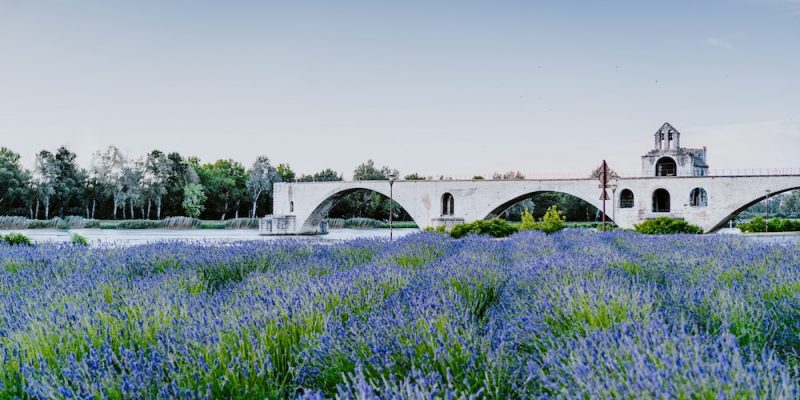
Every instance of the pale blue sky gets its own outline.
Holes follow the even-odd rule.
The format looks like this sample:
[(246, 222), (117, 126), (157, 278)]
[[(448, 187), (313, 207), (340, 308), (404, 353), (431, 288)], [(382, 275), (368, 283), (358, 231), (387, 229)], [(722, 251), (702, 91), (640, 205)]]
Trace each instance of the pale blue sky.
[(512, 169), (540, 173), (588, 172), (605, 157), (613, 168), (625, 171), (639, 168), (639, 156), (651, 148), (653, 132), (666, 120), (679, 128), (684, 146), (708, 146), (711, 167), (800, 167), (800, 0), (636, 1), (337, 2), (57, 1), (0, 1), (0, 144), (21, 152), (29, 164), (37, 150), (67, 144), (87, 165), (93, 151), (114, 143), (134, 157), (155, 148), (198, 156), (204, 161), (230, 157), (249, 165), (257, 155), (266, 154), (275, 162), (288, 162), (300, 173), (330, 167), (349, 175), (355, 165), (369, 158), (407, 172), (468, 176)]

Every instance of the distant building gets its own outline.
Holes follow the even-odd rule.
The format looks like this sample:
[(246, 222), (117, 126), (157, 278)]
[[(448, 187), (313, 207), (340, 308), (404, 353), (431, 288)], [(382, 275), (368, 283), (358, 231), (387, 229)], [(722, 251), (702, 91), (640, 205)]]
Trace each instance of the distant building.
[(642, 176), (706, 176), (709, 168), (706, 161), (707, 151), (705, 146), (701, 149), (680, 148), (680, 132), (666, 121), (654, 134), (655, 147), (642, 157)]

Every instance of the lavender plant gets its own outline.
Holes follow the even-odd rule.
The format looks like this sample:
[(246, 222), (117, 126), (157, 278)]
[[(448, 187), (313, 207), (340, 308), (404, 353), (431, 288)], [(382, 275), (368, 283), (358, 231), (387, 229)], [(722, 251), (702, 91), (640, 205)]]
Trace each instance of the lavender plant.
[(800, 394), (797, 369), (800, 351), (800, 247), (796, 244), (767, 244), (734, 237), (698, 236), (645, 236), (627, 232), (600, 233), (581, 230), (566, 230), (549, 235), (529, 230), (501, 240), (475, 236), (455, 240), (444, 235), (421, 233), (394, 241), (364, 240), (327, 244), (293, 240), (223, 244), (167, 242), (128, 247), (40, 244), (33, 246), (0, 245), (0, 398), (309, 398), (797, 398)]

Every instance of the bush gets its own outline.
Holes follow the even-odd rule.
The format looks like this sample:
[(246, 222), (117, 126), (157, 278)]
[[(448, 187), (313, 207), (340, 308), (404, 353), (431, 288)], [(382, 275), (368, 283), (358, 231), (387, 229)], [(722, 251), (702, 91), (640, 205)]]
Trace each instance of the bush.
[(365, 228), (380, 228), (384, 225), (381, 221), (369, 218), (363, 218), (358, 217), (354, 218), (349, 218), (344, 221), (344, 228), (354, 228), (358, 229)]
[(70, 229), (98, 228), (100, 224), (98, 220), (94, 219), (89, 219), (79, 216), (66, 216), (63, 220), (62, 226), (65, 226)]
[(71, 236), (71, 243), (75, 245), (79, 245), (88, 246), (89, 244), (88, 239), (80, 234), (74, 233)]
[(18, 216), (0, 216), (0, 229), (24, 229), (28, 228), (29, 222), (26, 218)]
[(160, 228), (161, 226), (160, 221), (146, 220), (126, 220), (120, 222), (116, 225), (118, 229), (145, 229)]
[(169, 229), (181, 229), (200, 228), (202, 223), (199, 219), (182, 216), (174, 216), (165, 218), (159, 221), (159, 227)]
[(31, 241), (28, 237), (22, 234), (18, 233), (11, 233), (4, 236), (3, 235), (2, 240), (11, 245), (30, 245)]
[(250, 229), (259, 227), (259, 218), (234, 218), (236, 219), (225, 220), (225, 227), (229, 229)]
[(553, 205), (548, 208), (545, 214), (541, 220), (537, 222), (531, 213), (527, 210), (524, 211), (521, 217), (521, 222), (518, 227), (519, 231), (528, 230), (538, 230), (547, 233), (551, 233), (559, 231), (565, 228), (565, 223), (566, 217), (557, 209), (556, 205)]
[(634, 226), (636, 232), (644, 234), (675, 234), (679, 233), (694, 234), (699, 234), (703, 233), (702, 227), (690, 224), (682, 219), (666, 217), (659, 217), (657, 218), (649, 219), (641, 223)]
[(517, 231), (516, 227), (510, 223), (502, 219), (496, 218), (489, 220), (480, 220), (469, 223), (457, 225), (451, 230), (450, 235), (455, 238), (460, 238), (471, 234), (488, 235), (495, 237), (505, 237), (511, 235)]
[(800, 221), (781, 218), (770, 219), (767, 223), (762, 216), (758, 216), (745, 223), (738, 224), (737, 227), (743, 232), (750, 232), (755, 233), (767, 231), (767, 224), (769, 232), (789, 232), (800, 231)]
[(429, 226), (424, 229), (424, 230), (428, 232), (439, 233), (448, 233), (446, 232), (446, 228), (443, 224), (442, 226), (435, 227)]

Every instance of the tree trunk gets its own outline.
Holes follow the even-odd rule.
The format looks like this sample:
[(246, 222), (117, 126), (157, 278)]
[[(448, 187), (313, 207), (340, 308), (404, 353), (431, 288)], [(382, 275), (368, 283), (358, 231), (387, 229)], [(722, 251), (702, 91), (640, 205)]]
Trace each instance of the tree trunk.
[(135, 210), (134, 206), (133, 201), (130, 202), (131, 220), (135, 219)]
[(159, 220), (162, 218), (160, 217), (161, 211), (161, 197), (158, 197), (156, 201), (157, 219)]
[(44, 203), (45, 207), (45, 220), (48, 220), (49, 218), (49, 203), (50, 203), (49, 199), (50, 198), (46, 199)]
[(117, 216), (118, 202), (116, 197), (114, 197), (113, 202), (113, 219), (116, 220)]
[(125, 202), (123, 202), (120, 207), (122, 211), (122, 218), (123, 220), (127, 219), (126, 216), (126, 206)]
[(34, 219), (33, 212), (33, 206), (31, 205), (29, 205), (29, 209), (30, 219)]
[(40, 203), (38, 199), (36, 202), (35, 212), (35, 216), (34, 219), (38, 219), (39, 214), (39, 207)]
[(253, 199), (253, 205), (251, 214), (251, 218), (256, 218), (257, 212), (257, 205), (258, 199), (260, 195), (260, 192), (254, 196)]
[(148, 200), (147, 206), (147, 210), (146, 219), (150, 219), (151, 211), (151, 205), (152, 201), (150, 200)]
[(96, 198), (94, 198), (92, 202), (91, 218), (93, 219), (95, 218), (96, 204)]

